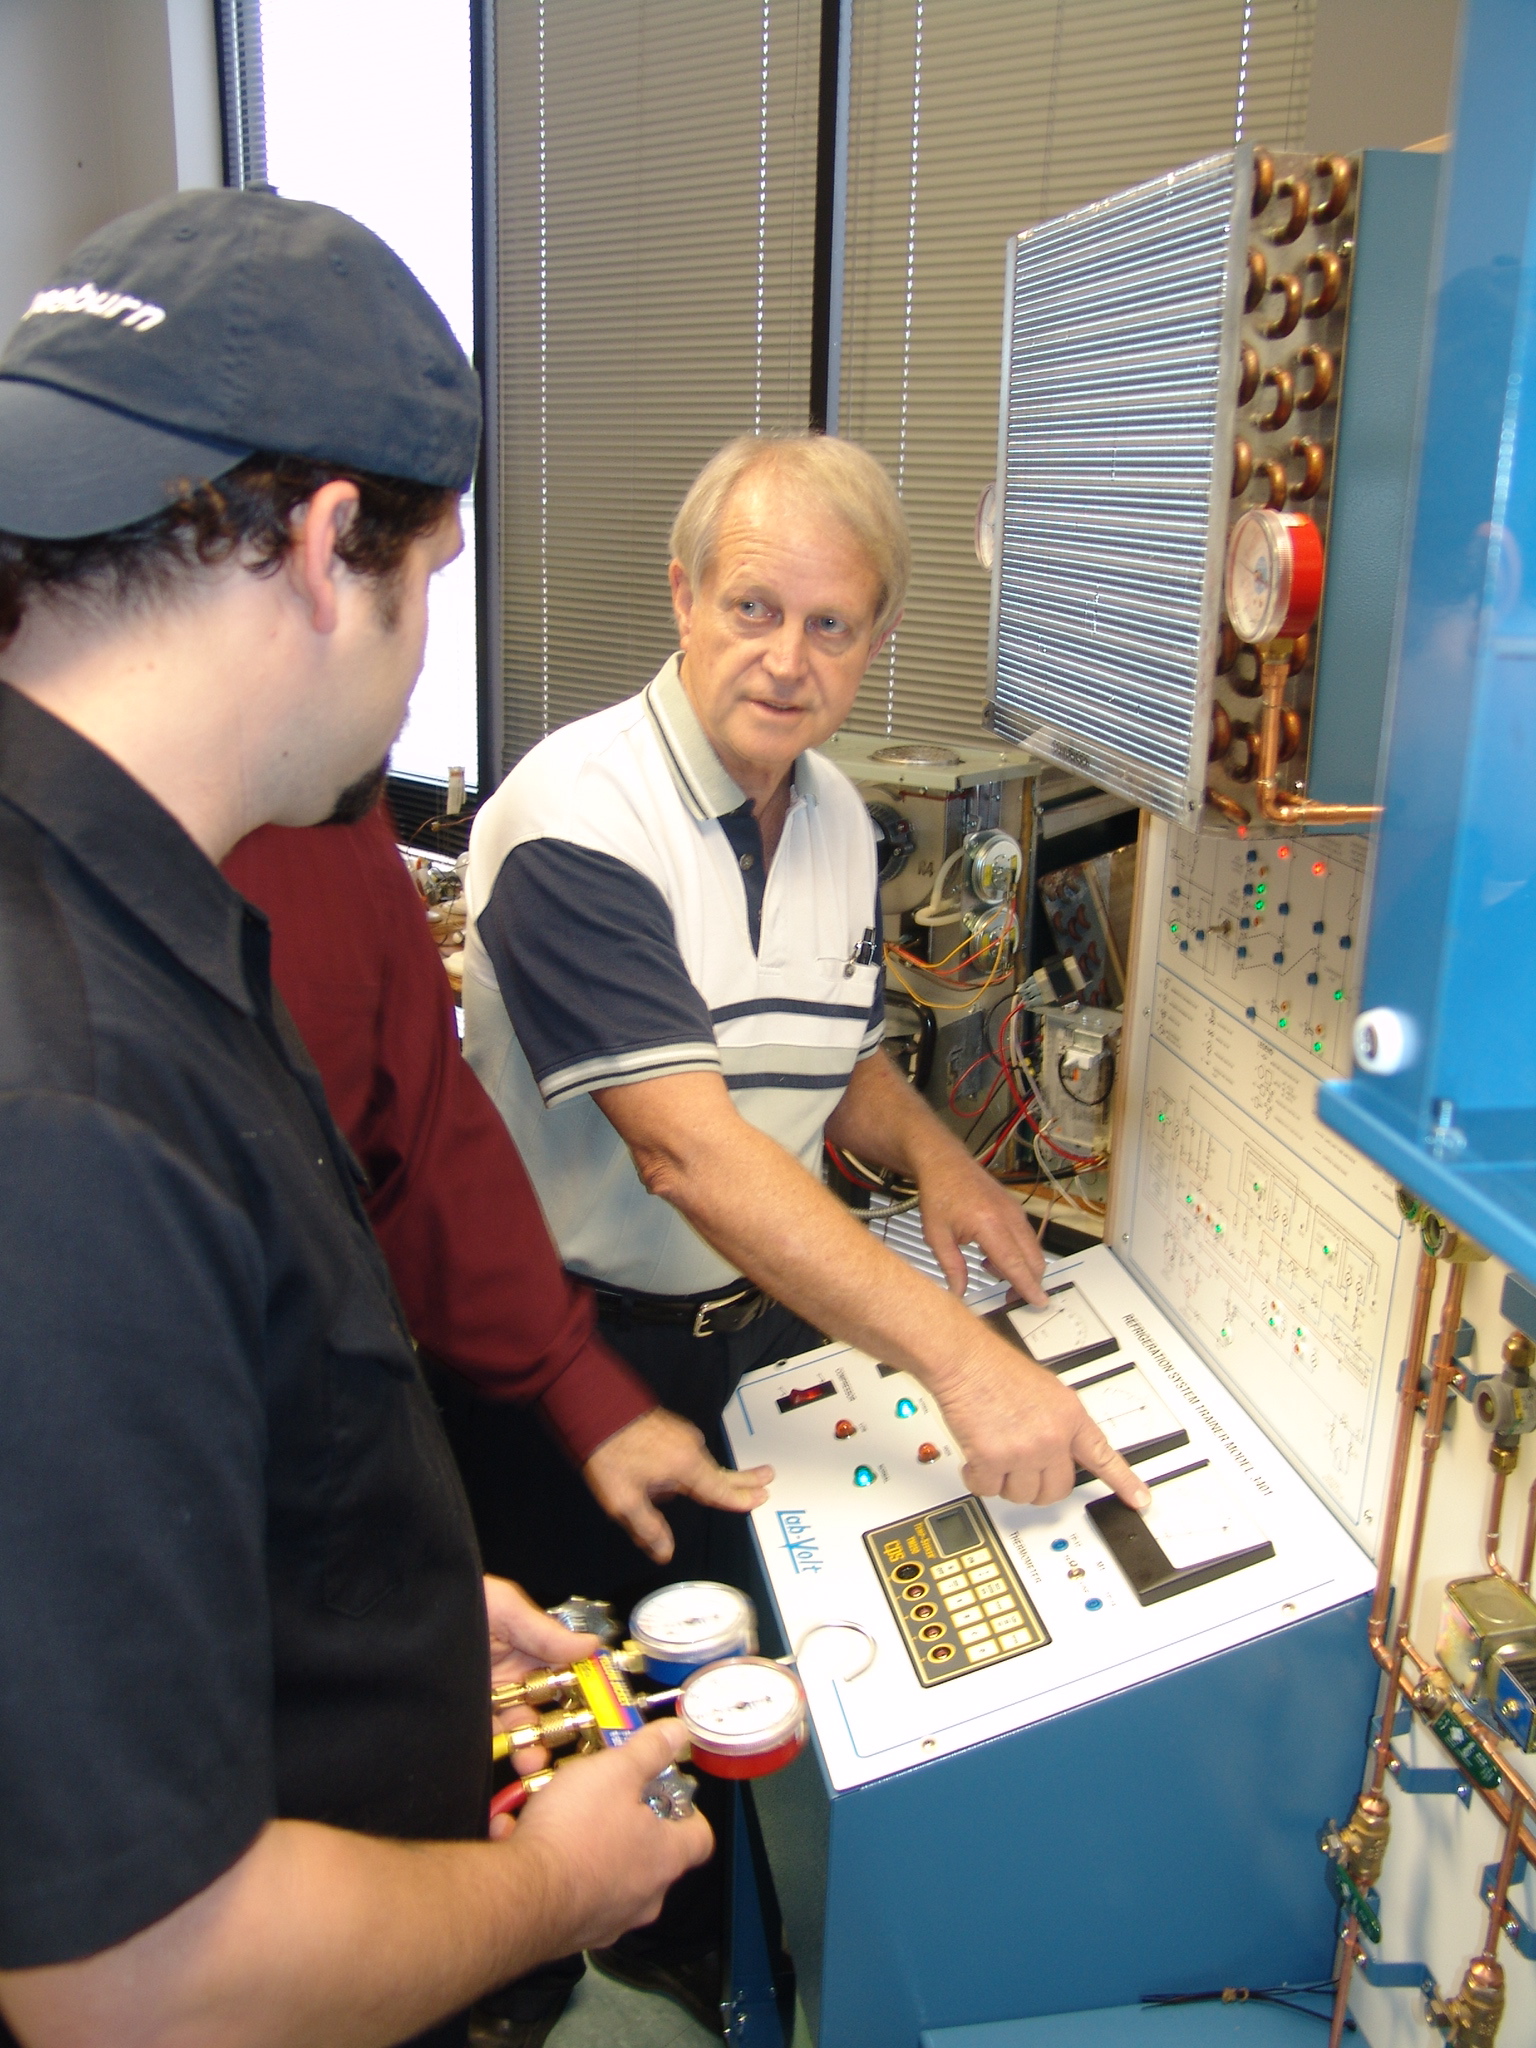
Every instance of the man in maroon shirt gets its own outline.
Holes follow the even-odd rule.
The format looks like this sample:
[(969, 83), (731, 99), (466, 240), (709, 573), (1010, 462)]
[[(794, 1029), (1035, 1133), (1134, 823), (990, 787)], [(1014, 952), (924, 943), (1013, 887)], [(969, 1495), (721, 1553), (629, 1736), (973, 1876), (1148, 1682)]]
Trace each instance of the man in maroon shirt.
[(495, 1401), (534, 1402), (600, 1503), (658, 1563), (671, 1555), (672, 1536), (654, 1501), (681, 1493), (710, 1506), (744, 1512), (765, 1498), (766, 1470), (737, 1474), (718, 1467), (693, 1425), (657, 1405), (649, 1387), (595, 1333), (592, 1297), (564, 1274), (524, 1168), (500, 1117), (462, 1057), (450, 992), (414, 886), (395, 848), (387, 810), (376, 802), (358, 822), (299, 829), (265, 826), (238, 845), (223, 863), (226, 877), (271, 920), (273, 977), (320, 1072), (333, 1112), (368, 1177), (365, 1205), (389, 1264), (412, 1334), (425, 1352)]

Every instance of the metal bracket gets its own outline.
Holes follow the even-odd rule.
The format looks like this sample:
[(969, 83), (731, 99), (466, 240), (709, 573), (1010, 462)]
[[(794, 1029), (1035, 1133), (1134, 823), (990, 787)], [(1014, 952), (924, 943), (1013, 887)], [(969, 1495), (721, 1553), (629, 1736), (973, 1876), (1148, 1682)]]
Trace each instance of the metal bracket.
[(1454, 1795), (1469, 1809), (1472, 1798), (1472, 1786), (1460, 1770), (1453, 1767), (1429, 1767), (1413, 1766), (1400, 1757), (1394, 1745), (1388, 1769), (1399, 1789), (1411, 1795)]
[(1427, 1966), (1421, 1962), (1389, 1963), (1373, 1959), (1362, 1947), (1358, 1955), (1358, 1967), (1360, 1972), (1373, 1987), (1385, 1989), (1398, 1988), (1419, 1989), (1426, 1998), (1434, 1996), (1436, 1989), (1435, 1981)]
[[(1536, 1931), (1507, 1900), (1502, 1929), (1520, 1955), (1529, 1960), (1536, 1960)], [(1483, 1869), (1479, 1890), (1484, 1905), (1491, 1903), (1498, 1870), (1497, 1864), (1490, 1864)], [(1523, 1853), (1517, 1853), (1513, 1864), (1511, 1883), (1520, 1883), (1524, 1878), (1529, 1863)]]

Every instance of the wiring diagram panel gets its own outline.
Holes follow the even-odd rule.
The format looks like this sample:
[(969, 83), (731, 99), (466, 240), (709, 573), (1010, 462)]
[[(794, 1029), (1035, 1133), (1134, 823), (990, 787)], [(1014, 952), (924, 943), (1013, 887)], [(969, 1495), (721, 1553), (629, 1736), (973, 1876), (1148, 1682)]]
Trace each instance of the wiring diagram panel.
[(1319, 1082), (1348, 1069), (1355, 941), (1362, 914), (1365, 842), (1354, 837), (1309, 843), (1237, 840), (1158, 831), (1146, 851), (1162, 865), (1161, 889), (1150, 896), (1161, 920), (1137, 1005), (1141, 1057), (1132, 1083), (1139, 1099), (1129, 1226), (1122, 1248), (1210, 1363), (1369, 1550), (1385, 1461), (1413, 1260), (1391, 1179), (1320, 1124), (1314, 1109)]
[(1284, 1043), (1328, 1076), (1348, 1077), (1350, 1034), (1357, 1008), (1357, 931), (1361, 918), (1367, 840), (1356, 834), (1311, 841), (1280, 839), (1254, 842), (1179, 833), (1169, 849), (1157, 957), (1175, 974), (1201, 990), (1216, 1007)]

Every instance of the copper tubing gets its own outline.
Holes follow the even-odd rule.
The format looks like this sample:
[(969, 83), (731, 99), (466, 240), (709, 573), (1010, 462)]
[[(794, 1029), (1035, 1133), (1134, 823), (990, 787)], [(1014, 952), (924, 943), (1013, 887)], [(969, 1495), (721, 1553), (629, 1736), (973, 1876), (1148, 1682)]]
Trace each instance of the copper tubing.
[(1282, 246), (1295, 242), (1305, 229), (1311, 213), (1311, 185), (1307, 179), (1299, 176), (1288, 176), (1276, 182), (1274, 196), (1278, 199), (1289, 199), (1289, 213), (1279, 227), (1269, 231), (1269, 241)]
[(1329, 188), (1327, 195), (1312, 207), (1311, 220), (1320, 224), (1337, 218), (1348, 204), (1353, 184), (1353, 164), (1348, 157), (1336, 155), (1316, 159), (1313, 173), (1318, 180), (1328, 178)]
[(1385, 1640), (1386, 1621), (1391, 1599), (1391, 1579), (1405, 1487), (1438, 1262), (1431, 1254), (1421, 1250), (1415, 1277), (1402, 1384), (1399, 1391), (1396, 1427), (1379, 1541), (1377, 1585), (1368, 1621), (1368, 1641), (1378, 1651)]
[(1254, 179), (1251, 207), (1252, 216), (1256, 218), (1264, 211), (1273, 195), (1274, 187), (1274, 165), (1272, 156), (1264, 148), (1256, 148), (1253, 157), (1253, 169)]
[(1229, 622), (1223, 620), (1220, 627), (1219, 646), (1216, 662), (1216, 673), (1220, 675), (1229, 673), (1237, 660), (1241, 646), (1236, 634)]
[(1323, 317), (1332, 310), (1338, 299), (1342, 283), (1342, 260), (1334, 251), (1322, 249), (1314, 251), (1307, 260), (1306, 272), (1320, 275), (1321, 281), (1316, 295), (1305, 303), (1303, 310), (1309, 320)]
[(1510, 1817), (1500, 1861), (1490, 1897), (1488, 1928), (1483, 1953), (1490, 1961), (1495, 1957), (1500, 1937), (1504, 1931), (1509, 1892), (1526, 1809), (1525, 1801), (1517, 1790), (1510, 1797)]
[(1527, 1516), (1522, 1544), (1519, 1577), (1519, 1584), (1529, 1592), (1536, 1561), (1536, 1480), (1533, 1480), (1528, 1499)]
[(1258, 474), (1265, 479), (1268, 489), (1267, 503), (1270, 510), (1280, 511), (1284, 509), (1289, 497), (1289, 480), (1283, 464), (1277, 460), (1268, 460), (1258, 465)]
[(1351, 1915), (1342, 1938), (1334, 2005), (1331, 2020), (1328, 2048), (1339, 2048), (1347, 2019), (1349, 1988), (1355, 1962), (1360, 1953), (1357, 1923)]
[(1293, 676), (1306, 666), (1311, 657), (1311, 637), (1309, 633), (1303, 633), (1294, 639), (1288, 663), (1289, 673)]
[(1205, 801), (1221, 815), (1232, 823), (1246, 826), (1251, 822), (1249, 814), (1237, 801), (1207, 786), (1205, 793)]
[(1326, 403), (1331, 394), (1335, 378), (1335, 361), (1331, 351), (1309, 343), (1299, 351), (1297, 358), (1298, 366), (1308, 367), (1312, 373), (1310, 385), (1305, 392), (1298, 389), (1296, 396), (1296, 407), (1305, 411), (1317, 409)]
[(1234, 664), (1230, 678), (1229, 687), (1238, 695), (1244, 698), (1257, 698), (1261, 692), (1259, 657), (1256, 650), (1244, 646)]
[[(1451, 1265), (1433, 1355), (1414, 1518), (1397, 1607), (1390, 1660), (1388, 1693), (1376, 1744), (1376, 1757), (1369, 1789), (1380, 1793), (1390, 1762), (1396, 1695), (1401, 1686), (1411, 1613), (1422, 1555), (1433, 1467), (1441, 1438), (1451, 1380), (1455, 1370), (1454, 1344), (1460, 1322), (1467, 1268), (1459, 1263)], [(1400, 1401), (1399, 1436), (1404, 1432), (1403, 1408), (1411, 1403), (1406, 1425), (1410, 1434), (1419, 1391), (1419, 1375), (1412, 1370), (1412, 1352)], [(1374, 1652), (1381, 1655), (1381, 1630), (1375, 1626), (1375, 1602), (1367, 1636)], [(1393, 1510), (1394, 1550), (1402, 1499), (1402, 1482), (1399, 1478)], [(1387, 1555), (1384, 1566), (1390, 1576), (1392, 1559)], [(1379, 1577), (1377, 1603), (1383, 1599)], [(1416, 1281), (1415, 1315), (1418, 1309), (1418, 1285)]]
[(1260, 731), (1259, 768), (1256, 789), (1260, 814), (1266, 821), (1287, 824), (1342, 824), (1371, 822), (1381, 816), (1380, 806), (1320, 802), (1303, 797), (1281, 795), (1277, 780), (1281, 757), (1285, 689), (1289, 680), (1289, 649), (1278, 655), (1273, 648), (1266, 650), (1261, 671), (1263, 707)]
[(1509, 1582), (1514, 1576), (1503, 1563), (1499, 1554), (1505, 1495), (1508, 1473), (1495, 1467), (1493, 1474), (1484, 1544), (1485, 1563), (1489, 1572)]
[(1253, 398), (1259, 387), (1261, 365), (1257, 350), (1250, 344), (1243, 344), (1240, 353), (1240, 374), (1237, 399), (1238, 407), (1246, 406)]
[(1251, 247), (1247, 256), (1247, 280), (1244, 303), (1244, 310), (1250, 313), (1256, 311), (1268, 289), (1267, 262), (1263, 252)]
[(1282, 368), (1273, 367), (1264, 372), (1260, 387), (1273, 386), (1275, 393), (1274, 405), (1269, 414), (1259, 417), (1255, 424), (1263, 431), (1273, 432), (1283, 428), (1291, 418), (1294, 402), (1294, 382), (1290, 372)]
[(1246, 724), (1237, 724), (1233, 730), (1233, 740), (1227, 763), (1227, 773), (1232, 780), (1239, 783), (1247, 783), (1253, 780), (1257, 769), (1258, 748), (1252, 727)]
[(1213, 704), (1211, 716), (1211, 731), (1208, 749), (1208, 761), (1219, 761), (1226, 753), (1231, 744), (1232, 728), (1230, 716), (1225, 706), (1218, 702)]
[(1301, 713), (1288, 707), (1282, 710), (1279, 749), (1279, 759), (1282, 764), (1294, 757), (1300, 745), (1303, 731)]
[(1299, 323), (1302, 314), (1303, 292), (1300, 279), (1291, 273), (1281, 273), (1270, 280), (1267, 292), (1280, 294), (1283, 300), (1282, 307), (1273, 320), (1261, 326), (1261, 331), (1267, 338), (1280, 339), (1290, 335)]
[(1303, 461), (1303, 474), (1301, 479), (1290, 483), (1289, 494), (1292, 500), (1307, 500), (1315, 496), (1321, 487), (1325, 473), (1326, 457), (1323, 445), (1307, 436), (1291, 439), (1288, 449), (1289, 457)]
[(1247, 441), (1239, 437), (1234, 441), (1233, 454), (1233, 470), (1230, 496), (1234, 498), (1241, 497), (1251, 481), (1253, 470), (1253, 455), (1251, 447)]

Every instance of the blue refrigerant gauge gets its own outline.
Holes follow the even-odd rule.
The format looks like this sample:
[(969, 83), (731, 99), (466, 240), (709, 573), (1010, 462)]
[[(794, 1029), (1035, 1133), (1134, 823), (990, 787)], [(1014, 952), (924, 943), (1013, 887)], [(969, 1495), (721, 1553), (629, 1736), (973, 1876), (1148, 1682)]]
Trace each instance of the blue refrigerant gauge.
[(647, 1674), (663, 1684), (679, 1684), (695, 1670), (719, 1660), (756, 1653), (756, 1611), (750, 1599), (736, 1588), (720, 1582), (686, 1581), (658, 1589), (641, 1600), (630, 1616), (630, 1633), (643, 1652)]

